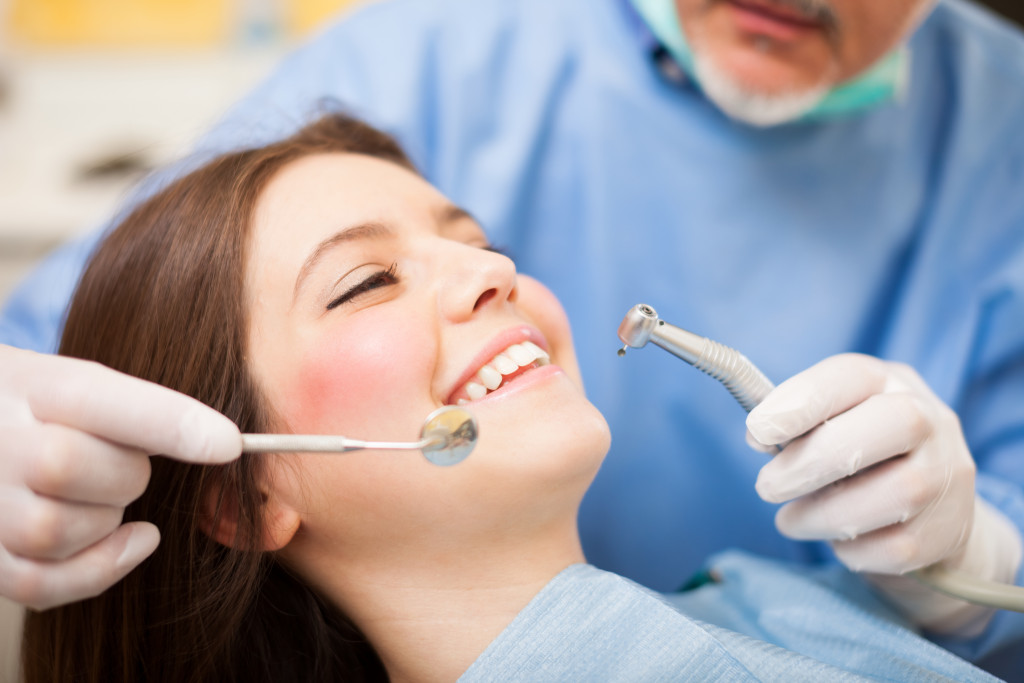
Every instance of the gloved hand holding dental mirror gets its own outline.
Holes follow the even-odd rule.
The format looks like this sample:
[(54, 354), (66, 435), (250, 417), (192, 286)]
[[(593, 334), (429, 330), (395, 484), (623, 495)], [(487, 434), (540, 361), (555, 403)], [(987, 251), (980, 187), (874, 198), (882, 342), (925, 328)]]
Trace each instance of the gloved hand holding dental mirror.
[[(39, 610), (97, 595), (128, 573), (157, 547), (160, 531), (144, 520), (121, 524), (124, 508), (143, 493), (151, 477), (149, 454), (158, 454), (196, 464), (221, 464), (236, 459), (240, 451), (272, 453), (302, 452), (343, 453), (354, 450), (420, 451), (432, 465), (457, 465), (472, 452), (478, 437), (476, 421), (463, 407), (443, 406), (430, 413), (422, 425), (418, 442), (362, 441), (341, 436), (241, 434), (230, 420), (193, 398), (96, 364), (0, 346), (0, 355), (15, 371), (5, 376), (0, 402), (7, 407), (0, 418), (7, 439), (0, 446), (0, 475), (4, 484), (0, 498), (0, 566), (0, 590), (23, 604)], [(51, 520), (41, 533), (39, 524)]]

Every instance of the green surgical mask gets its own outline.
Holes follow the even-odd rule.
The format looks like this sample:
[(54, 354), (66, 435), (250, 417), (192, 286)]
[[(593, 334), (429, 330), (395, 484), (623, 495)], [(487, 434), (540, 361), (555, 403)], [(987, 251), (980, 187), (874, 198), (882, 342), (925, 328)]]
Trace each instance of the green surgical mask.
[[(877, 106), (898, 97), (905, 89), (909, 71), (909, 49), (902, 45), (888, 54), (862, 75), (829, 91), (809, 110), (800, 116), (800, 120), (825, 120)], [(657, 39), (672, 56), (693, 82), (699, 84), (694, 65), (694, 58), (681, 27), (674, 0), (631, 0), (633, 5)]]

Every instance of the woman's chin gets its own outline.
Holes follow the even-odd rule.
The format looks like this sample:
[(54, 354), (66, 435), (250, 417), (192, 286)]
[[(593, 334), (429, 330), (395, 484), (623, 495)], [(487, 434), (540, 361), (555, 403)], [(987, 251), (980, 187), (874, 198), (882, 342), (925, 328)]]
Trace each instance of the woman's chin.
[(600, 411), (585, 399), (568, 396), (563, 400), (542, 401), (526, 420), (507, 421), (503, 419), (482, 420), (479, 446), (482, 463), (497, 476), (508, 482), (519, 481), (525, 495), (544, 495), (543, 491), (557, 495), (583, 495), (599, 469), (609, 448), (611, 436), (608, 425)]
[(604, 418), (569, 375), (549, 365), (508, 387), (509, 391), (466, 405), (467, 410), (476, 414), (480, 424), (480, 444), (501, 453), (505, 452), (513, 459), (524, 457), (554, 463), (560, 460), (595, 459), (599, 465), (610, 445), (610, 430)]

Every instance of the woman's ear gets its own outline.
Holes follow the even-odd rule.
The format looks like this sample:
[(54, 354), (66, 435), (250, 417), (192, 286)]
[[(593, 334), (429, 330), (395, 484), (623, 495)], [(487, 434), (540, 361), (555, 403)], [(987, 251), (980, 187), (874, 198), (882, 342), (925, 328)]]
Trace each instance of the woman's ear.
[[(215, 541), (231, 548), (237, 548), (242, 539), (238, 536), (240, 513), (240, 506), (234, 489), (218, 481), (209, 485), (203, 499), (199, 523), (202, 531)], [(273, 492), (261, 491), (262, 496), (260, 534), (256, 549), (262, 551), (274, 551), (282, 549), (291, 541), (300, 526), (301, 518), (298, 512), (281, 501)]]

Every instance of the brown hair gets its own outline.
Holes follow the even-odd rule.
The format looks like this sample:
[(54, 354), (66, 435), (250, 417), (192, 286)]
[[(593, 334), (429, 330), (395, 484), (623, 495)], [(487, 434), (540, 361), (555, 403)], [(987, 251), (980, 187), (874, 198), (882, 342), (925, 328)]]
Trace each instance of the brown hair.
[[(22, 652), (25, 681), (323, 681), (387, 679), (382, 664), (361, 633), (340, 613), (258, 548), (262, 521), (259, 457), (245, 456), (231, 464), (215, 467), (191, 465), (156, 456), (148, 490), (125, 510), (125, 521), (144, 520), (155, 523), (163, 535), (157, 552), (123, 580), (98, 598), (26, 616)], [(277, 143), (220, 157), (176, 181), (132, 211), (97, 250), (83, 276), (68, 313), (59, 353), (91, 360), (192, 396), (230, 417), (243, 432), (267, 431), (271, 417), (246, 364), (247, 317), (244, 290), (245, 257), (252, 214), (258, 197), (274, 173), (293, 160), (312, 154), (338, 152), (366, 154), (413, 168), (399, 146), (387, 135), (344, 115), (330, 115)], [(206, 494), (215, 489), (236, 508), (239, 519), (235, 550), (216, 543), (197, 528)]]

